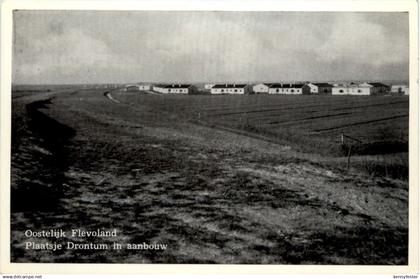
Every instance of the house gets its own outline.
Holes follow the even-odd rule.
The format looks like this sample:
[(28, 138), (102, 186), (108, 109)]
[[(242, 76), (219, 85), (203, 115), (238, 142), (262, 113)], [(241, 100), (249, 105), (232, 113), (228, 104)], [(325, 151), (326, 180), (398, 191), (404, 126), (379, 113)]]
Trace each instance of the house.
[(393, 94), (404, 95), (408, 95), (409, 93), (409, 89), (407, 85), (392, 85), (390, 91)]
[(384, 95), (388, 93), (390, 89), (389, 86), (382, 83), (376, 82), (370, 82), (368, 83), (366, 82), (359, 85), (363, 86), (367, 86), (371, 87), (371, 95)]
[(171, 84), (167, 85), (157, 85), (153, 87), (153, 90), (160, 93), (167, 94), (173, 94), (171, 93), (178, 94), (190, 94), (194, 92), (195, 92), (195, 87), (190, 84)]
[(266, 93), (268, 93), (269, 87), (272, 84), (261, 83), (259, 84), (257, 84), (252, 87), (252, 91), (257, 94)]
[(333, 85), (332, 85), (328, 83), (308, 83), (303, 86), (303, 94), (331, 94), (332, 92)]
[(251, 87), (246, 84), (215, 84), (211, 89), (211, 94), (246, 94), (251, 92), (250, 88)]
[(351, 84), (345, 85), (339, 85), (332, 87), (332, 95), (371, 95), (371, 91), (372, 87), (370, 86), (361, 84), (359, 85), (352, 83)]
[(269, 94), (290, 94), (295, 95), (304, 93), (302, 92), (304, 84), (294, 84), (290, 83), (286, 84), (278, 83), (272, 83), (274, 84), (270, 84), (268, 91)]
[(191, 93), (192, 89), (192, 85), (190, 84), (170, 84), (172, 85), (168, 85), (164, 88), (168, 90), (168, 93), (188, 94)]

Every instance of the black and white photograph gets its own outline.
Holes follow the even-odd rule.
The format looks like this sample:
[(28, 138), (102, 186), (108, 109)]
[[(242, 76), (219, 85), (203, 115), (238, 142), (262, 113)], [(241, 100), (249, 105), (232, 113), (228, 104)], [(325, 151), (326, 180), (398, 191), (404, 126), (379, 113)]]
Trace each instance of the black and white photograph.
[(125, 264), (201, 264), (409, 266), (409, 149), (410, 129), (418, 129), (410, 123), (410, 101), (418, 85), (410, 83), (410, 46), (409, 11), (295, 11), (167, 10), (163, 7), (159, 10), (85, 10), (17, 9), (13, 11), (11, 77), (10, 234), (10, 263)]

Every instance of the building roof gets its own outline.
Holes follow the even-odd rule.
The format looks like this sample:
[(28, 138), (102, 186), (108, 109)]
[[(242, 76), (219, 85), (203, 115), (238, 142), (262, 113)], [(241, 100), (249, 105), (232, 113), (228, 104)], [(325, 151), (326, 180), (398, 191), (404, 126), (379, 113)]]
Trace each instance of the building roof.
[(212, 87), (213, 88), (243, 88), (247, 86), (247, 84), (217, 84)]
[(367, 84), (369, 84), (375, 87), (384, 87), (382, 86), (388, 87), (388, 86), (382, 83), (376, 82), (370, 82)]
[(282, 85), (279, 83), (266, 83), (264, 84), (270, 87), (276, 85)]
[(268, 84), (266, 83), (258, 83), (256, 84), (251, 84), (254, 86), (263, 85), (268, 86)]
[(172, 84), (168, 85), (165, 85), (164, 88), (188, 88), (192, 86), (191, 84)]
[(274, 83), (269, 86), (271, 88), (301, 88), (305, 85), (303, 84), (291, 84), (287, 83), (287, 84)]
[(370, 88), (371, 86), (363, 84), (345, 84), (343, 85), (338, 85), (332, 87), (334, 88)]
[(334, 86), (328, 83), (310, 83), (312, 84), (319, 87), (332, 87)]
[(137, 83), (135, 84), (129, 84), (124, 86), (127, 87), (135, 87), (133, 86), (138, 87), (147, 85), (150, 86), (150, 84), (148, 83)]

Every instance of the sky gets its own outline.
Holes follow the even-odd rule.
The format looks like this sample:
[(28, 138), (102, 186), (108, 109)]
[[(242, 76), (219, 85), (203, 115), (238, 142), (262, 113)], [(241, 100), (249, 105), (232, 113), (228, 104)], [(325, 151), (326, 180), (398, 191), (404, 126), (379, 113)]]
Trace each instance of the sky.
[(368, 80), (374, 81), (408, 80), (409, 44), (408, 13), (324, 12), (243, 12), (209, 11), (14, 11), (13, 52), (13, 84), (111, 83), (150, 82), (250, 82)]

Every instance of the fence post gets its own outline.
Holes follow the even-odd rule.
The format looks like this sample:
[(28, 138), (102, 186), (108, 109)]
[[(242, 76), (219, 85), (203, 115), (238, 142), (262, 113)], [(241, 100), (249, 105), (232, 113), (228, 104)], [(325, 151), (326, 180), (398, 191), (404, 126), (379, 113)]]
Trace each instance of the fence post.
[(350, 166), (350, 162), (351, 152), (352, 146), (351, 144), (348, 152), (347, 165), (347, 170), (349, 170)]

